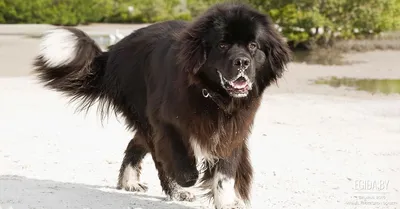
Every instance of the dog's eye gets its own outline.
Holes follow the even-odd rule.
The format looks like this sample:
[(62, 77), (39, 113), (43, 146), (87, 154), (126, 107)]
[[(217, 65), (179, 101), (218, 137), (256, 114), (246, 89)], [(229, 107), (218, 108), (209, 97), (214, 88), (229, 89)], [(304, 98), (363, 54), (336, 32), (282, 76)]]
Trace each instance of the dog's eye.
[(257, 48), (257, 44), (253, 42), (251, 42), (251, 44), (250, 42), (248, 46), (250, 50), (255, 50)]
[(227, 44), (223, 43), (219, 43), (218, 46), (220, 49), (225, 49), (229, 46)]

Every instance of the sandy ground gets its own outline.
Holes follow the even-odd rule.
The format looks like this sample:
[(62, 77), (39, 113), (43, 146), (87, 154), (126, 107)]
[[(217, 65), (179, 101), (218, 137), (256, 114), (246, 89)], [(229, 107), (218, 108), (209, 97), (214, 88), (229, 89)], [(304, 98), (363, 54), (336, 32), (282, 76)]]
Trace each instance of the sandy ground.
[[(375, 95), (346, 88), (335, 88), (311, 85), (309, 80), (324, 76), (343, 76), (377, 78), (400, 78), (400, 68), (398, 64), (400, 52), (388, 51), (348, 55), (348, 59), (364, 62), (347, 66), (325, 66), (290, 63), (287, 73), (277, 86), (273, 86), (266, 92), (263, 103), (258, 113), (250, 142), (255, 178), (252, 195), (252, 208), (361, 209), (383, 208), (388, 209), (400, 208), (400, 95)], [(23, 26), (4, 26), (0, 27), (0, 203), (0, 207), (17, 209), (36, 208), (78, 209), (91, 208), (95, 209), (162, 208), (178, 209), (207, 207), (206, 202), (200, 200), (193, 203), (171, 202), (164, 201), (154, 166), (149, 156), (145, 159), (142, 179), (150, 185), (148, 193), (132, 193), (115, 190), (118, 171), (125, 147), (132, 135), (121, 122), (112, 117), (102, 125), (94, 109), (86, 115), (74, 113), (74, 104), (68, 104), (68, 100), (58, 93), (44, 89), (29, 74), (33, 56), (37, 49), (38, 40), (23, 37), (27, 34), (37, 34), (52, 26), (39, 25)], [(93, 34), (120, 28), (123, 34), (138, 26), (122, 25), (95, 25), (82, 28)]]

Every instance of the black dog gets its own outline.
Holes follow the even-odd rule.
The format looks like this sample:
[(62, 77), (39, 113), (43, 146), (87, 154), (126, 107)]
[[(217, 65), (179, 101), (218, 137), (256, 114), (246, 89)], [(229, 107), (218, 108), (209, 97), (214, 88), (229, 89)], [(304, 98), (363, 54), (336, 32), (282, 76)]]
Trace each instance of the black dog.
[(199, 184), (204, 188), (209, 189), (216, 208), (243, 208), (249, 202), (252, 178), (252, 171), (247, 144), (248, 137), (265, 88), (282, 76), (286, 64), (290, 61), (290, 53), (286, 44), (274, 27), (269, 17), (245, 5), (229, 3), (215, 5), (193, 22), (169, 21), (154, 24), (136, 31), (109, 48), (108, 52), (104, 52), (82, 31), (72, 28), (61, 28), (50, 31), (43, 36), (41, 50), (35, 61), (35, 70), (41, 80), (48, 87), (65, 93), (73, 99), (80, 99), (83, 108), (88, 108), (99, 101), (103, 116), (112, 111), (123, 115), (129, 128), (137, 131), (127, 147), (119, 175), (118, 188), (133, 191), (146, 191), (147, 187), (139, 181), (142, 160), (147, 153), (151, 153), (157, 169), (163, 190), (169, 197), (181, 200), (192, 200), (193, 196), (182, 188)]

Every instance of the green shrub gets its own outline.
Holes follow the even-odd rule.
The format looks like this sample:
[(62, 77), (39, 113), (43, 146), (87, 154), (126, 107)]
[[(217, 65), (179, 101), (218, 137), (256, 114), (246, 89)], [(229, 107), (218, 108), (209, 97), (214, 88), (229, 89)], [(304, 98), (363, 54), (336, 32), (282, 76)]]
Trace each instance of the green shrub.
[[(274, 21), (283, 28), (283, 33), (288, 39), (296, 44), (306, 41), (323, 43), (327, 43), (337, 39), (363, 38), (373, 36), (383, 31), (388, 31), (395, 30), (400, 28), (400, 0), (248, 0), (248, 2), (254, 5), (260, 10), (270, 14)], [(310, 31), (318, 27), (325, 31), (321, 34), (315, 34)]]
[(111, 0), (28, 0), (0, 0), (0, 21), (4, 23), (43, 23), (59, 25), (74, 25), (100, 21), (105, 17), (111, 14), (112, 2)]

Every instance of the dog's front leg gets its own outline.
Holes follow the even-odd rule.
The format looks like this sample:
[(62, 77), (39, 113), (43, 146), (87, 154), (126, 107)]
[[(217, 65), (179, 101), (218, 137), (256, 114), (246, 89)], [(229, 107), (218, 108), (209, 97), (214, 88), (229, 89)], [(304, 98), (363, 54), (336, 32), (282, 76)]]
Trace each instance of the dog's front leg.
[(194, 157), (189, 155), (187, 147), (184, 143), (184, 139), (182, 135), (172, 126), (168, 125), (164, 125), (157, 129), (155, 144), (155, 149), (158, 161), (160, 161), (164, 170), (171, 178), (175, 180), (177, 184), (183, 187), (188, 187), (193, 186), (196, 182), (198, 178), (199, 174), (196, 165), (196, 161)]
[(248, 197), (249, 193), (252, 175), (252, 171), (248, 157), (248, 152), (247, 147), (248, 146), (244, 145), (232, 152), (231, 156), (223, 159), (220, 159), (217, 164), (214, 173), (213, 180), (211, 188), (213, 194), (214, 204), (216, 209), (242, 209), (246, 208), (245, 201), (248, 201)]

